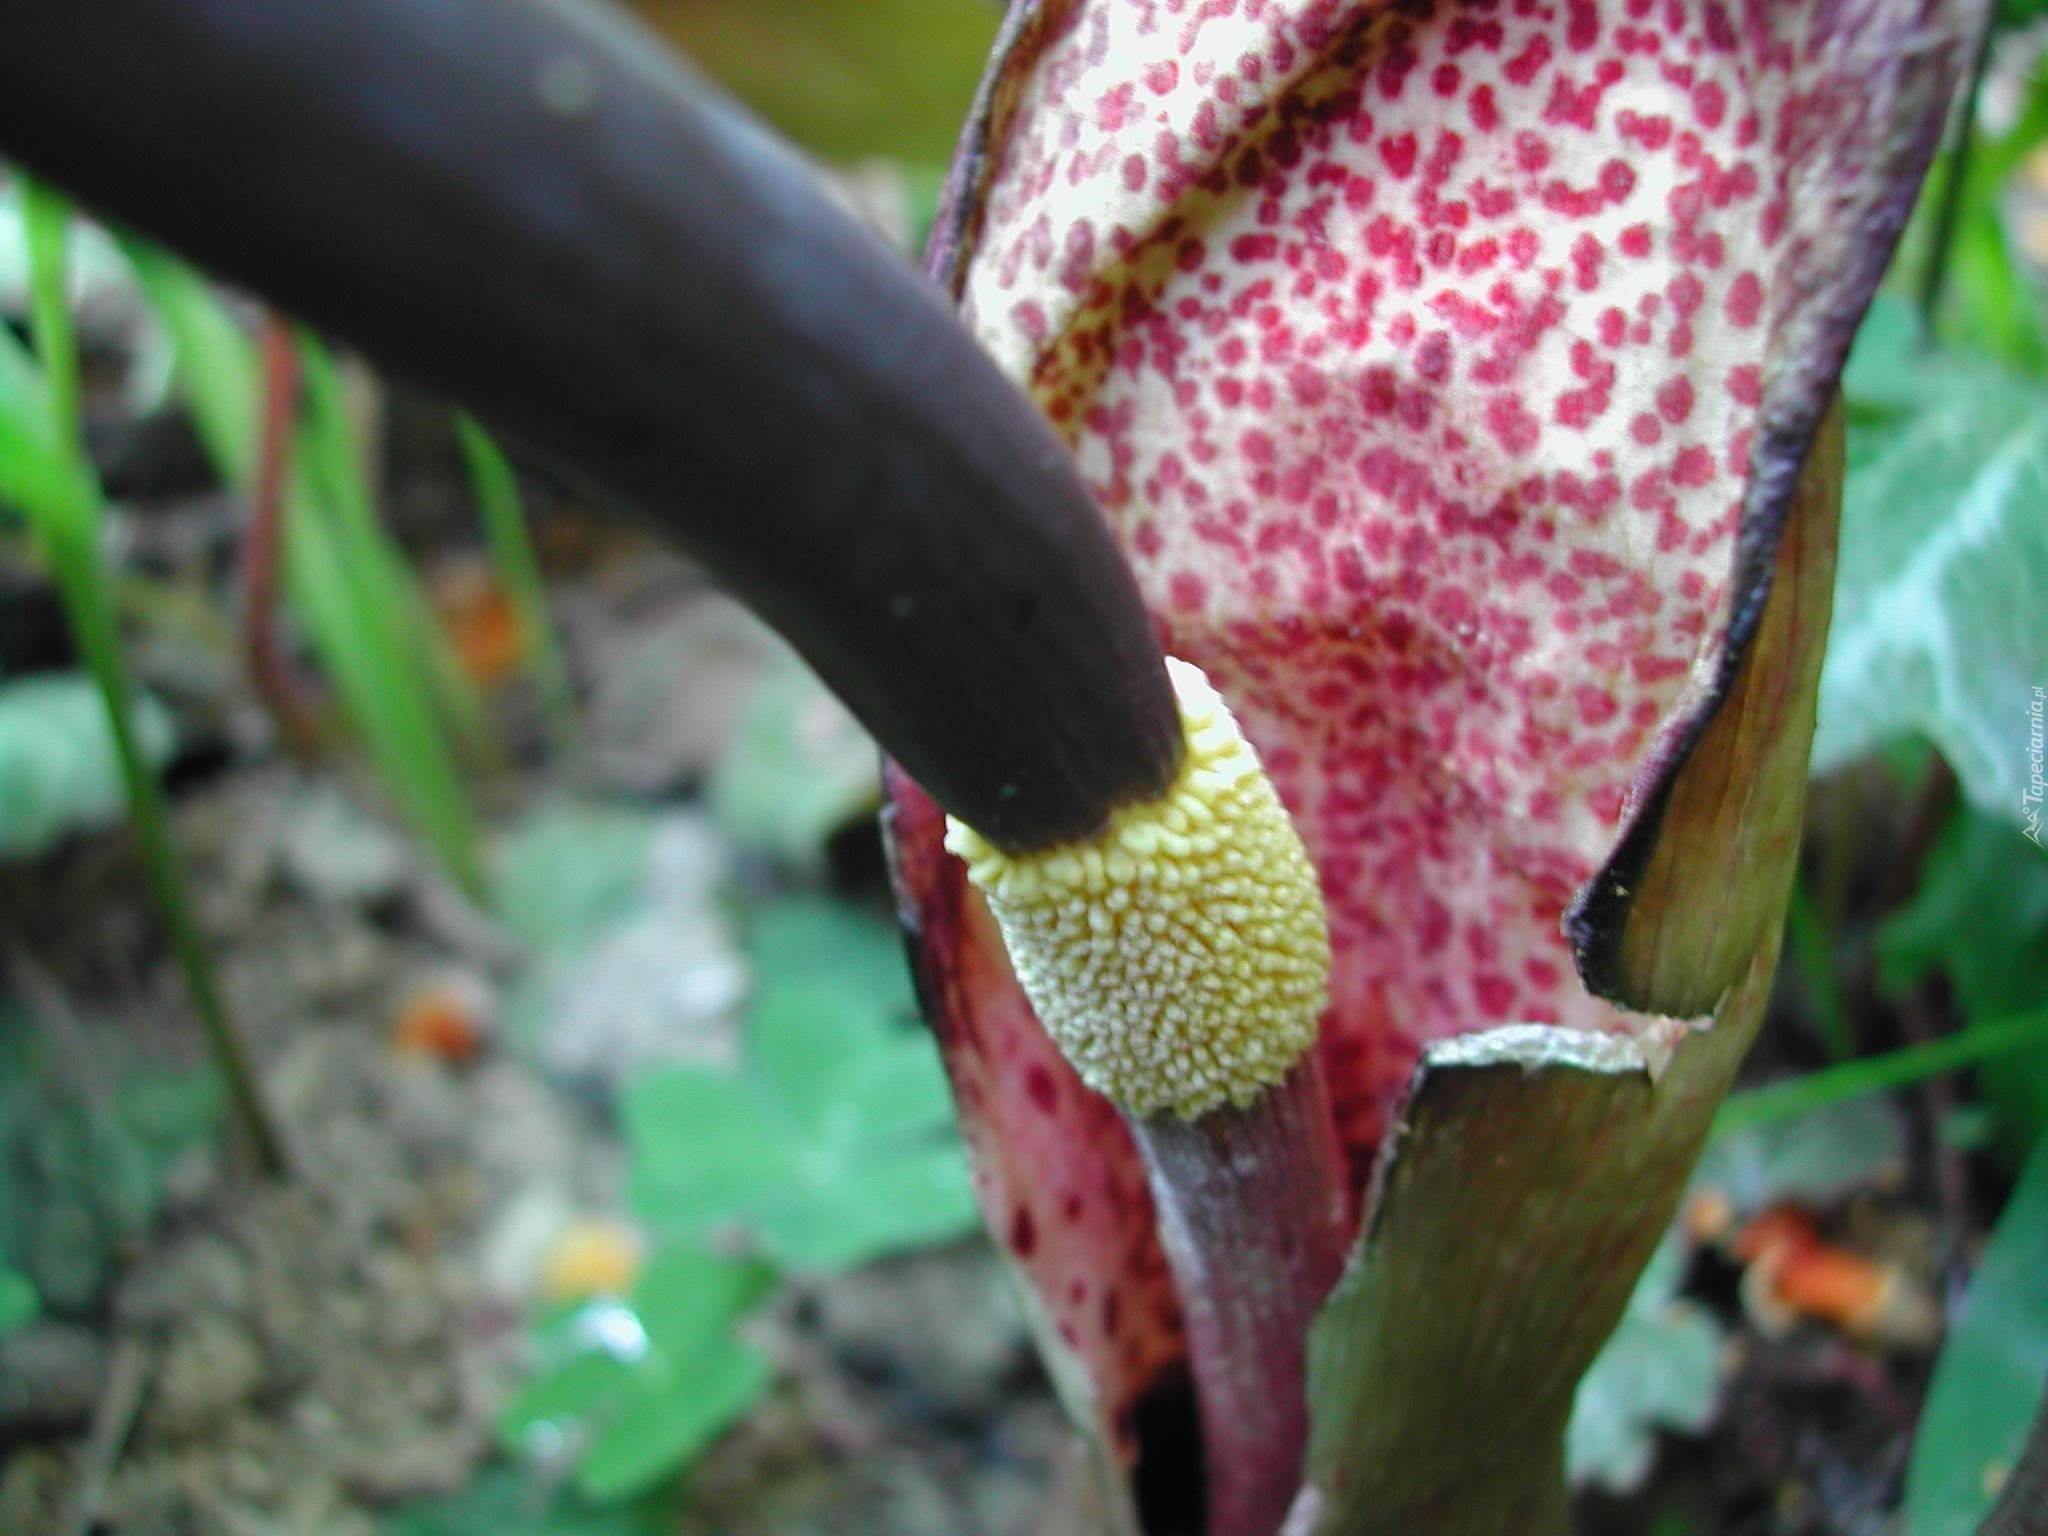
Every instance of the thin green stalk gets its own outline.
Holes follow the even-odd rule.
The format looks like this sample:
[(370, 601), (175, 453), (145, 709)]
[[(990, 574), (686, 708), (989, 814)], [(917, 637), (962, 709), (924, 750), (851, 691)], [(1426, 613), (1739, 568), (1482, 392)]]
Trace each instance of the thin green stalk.
[(193, 911), (159, 786), (136, 737), (128, 705), (133, 697), (112, 590), (100, 561), (102, 498), (82, 452), (77, 348), (66, 301), (66, 243), (69, 209), (57, 196), (29, 183), (24, 200), (30, 259), (33, 334), (45, 375), (50, 462), (41, 480), (44, 494), (25, 498), (23, 507), (45, 549), (78, 644), (103, 696), (145, 867), (183, 976), (237, 1115), (262, 1170), (275, 1176), (284, 1170), (283, 1139), (260, 1091), (248, 1051), (216, 981), (212, 961)]
[(301, 328), (298, 340), (306, 394), (305, 448), (311, 487), (330, 513), (337, 539), (362, 601), (375, 605), (380, 622), (410, 631), (406, 652), (417, 657), (435, 705), (466, 752), (488, 768), (501, 765), (504, 758), (482, 697), (465, 670), (418, 579), (378, 522), (373, 496), (349, 416), (340, 371), (331, 352), (314, 334)]
[(1848, 1025), (1848, 1012), (1829, 934), (1804, 877), (1794, 883), (1787, 915), (1787, 947), (1806, 994), (1813, 1021), (1827, 1047), (1832, 1061), (1847, 1062), (1855, 1053)]
[(325, 349), (302, 333), (300, 343), (308, 419), (300, 442), (303, 490), (289, 518), (285, 553), (296, 593), (327, 640), (321, 648), (394, 796), (467, 891), (481, 897), (485, 886), (479, 828), (445, 726), (452, 726), (474, 746), (488, 735), (479, 701), (451, 680), (460, 670), (417, 585), (378, 527), (344, 412), (338, 373)]
[(70, 206), (62, 196), (46, 186), (23, 177), (20, 182), (24, 230), (30, 266), (30, 328), (48, 386), (51, 415), (64, 444), (77, 443), (82, 423), (81, 374), (76, 337), (70, 321), (68, 287)]
[(1991, 8), (1986, 9), (1967, 81), (1960, 94), (1953, 119), (1953, 141), (1938, 198), (1926, 261), (1916, 299), (1923, 343), (1934, 344), (1971, 161), (1979, 99), (1988, 64), (1995, 23)]
[(294, 597), (320, 641), (321, 656), (401, 812), (470, 894), (481, 894), (485, 884), (476, 821), (439, 719), (414, 667), (415, 657), (373, 596), (366, 600), (343, 539), (310, 498), (294, 505), (286, 540), (286, 561)]
[(458, 437), (500, 585), (512, 605), (526, 662), (538, 692), (555, 750), (565, 761), (573, 760), (579, 744), (572, 684), (566, 657), (549, 614), (544, 584), (525, 522), (516, 474), (508, 459), (484, 428), (467, 414), (455, 418)]
[(1910, 1086), (1930, 1077), (1977, 1064), (1987, 1059), (2032, 1047), (2048, 1046), (2048, 1008), (1980, 1025), (1928, 1042), (1730, 1095), (1713, 1124), (1717, 1136), (1791, 1119), (1863, 1096)]

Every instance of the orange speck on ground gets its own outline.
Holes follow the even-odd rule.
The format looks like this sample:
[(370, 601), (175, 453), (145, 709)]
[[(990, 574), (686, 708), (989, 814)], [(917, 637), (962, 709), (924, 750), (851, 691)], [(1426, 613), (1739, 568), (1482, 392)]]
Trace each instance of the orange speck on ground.
[(1918, 1351), (1933, 1347), (1943, 1325), (1939, 1308), (1926, 1286), (1897, 1264), (1884, 1262), (1824, 1240), (1808, 1212), (1784, 1205), (1760, 1214), (1737, 1232), (1729, 1245), (1733, 1255), (1748, 1265), (1742, 1289), (1746, 1307), (1755, 1323), (1769, 1333), (1784, 1333), (1801, 1319), (1822, 1323), (1861, 1341), (1896, 1349)]
[(517, 674), (525, 659), (525, 645), (515, 608), (486, 568), (479, 564), (462, 563), (437, 574), (433, 584), (433, 598), (454, 649), (465, 670), (481, 685), (495, 685)]
[(406, 996), (393, 1016), (392, 1041), (402, 1053), (453, 1063), (464, 1063), (477, 1057), (488, 1043), (487, 1004), (476, 988), (443, 978), (416, 985)]

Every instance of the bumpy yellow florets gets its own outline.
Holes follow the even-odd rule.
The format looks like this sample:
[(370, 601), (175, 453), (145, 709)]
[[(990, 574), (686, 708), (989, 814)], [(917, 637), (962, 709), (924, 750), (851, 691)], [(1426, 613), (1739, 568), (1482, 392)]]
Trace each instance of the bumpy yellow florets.
[(1196, 667), (1168, 660), (1187, 741), (1186, 759), (1174, 784), (1157, 800), (1119, 809), (1103, 833), (1026, 856), (1003, 852), (958, 821), (950, 821), (946, 845), (964, 859), (1000, 924), (1016, 974), (1039, 1017), (1086, 1082), (1140, 1116), (1170, 1109), (1192, 1119), (1228, 1101), (1242, 1107), (1284, 1077), (1313, 1041), (1326, 994), (1329, 954), (1325, 912), (1314, 869), (1271, 782), (1229, 711)]

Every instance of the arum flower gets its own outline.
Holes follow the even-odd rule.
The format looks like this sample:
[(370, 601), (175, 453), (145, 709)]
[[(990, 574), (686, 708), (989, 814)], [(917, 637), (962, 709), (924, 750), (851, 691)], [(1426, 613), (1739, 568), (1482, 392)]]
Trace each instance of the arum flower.
[[(931, 261), (976, 336), (1066, 438), (1136, 574), (1166, 652), (1198, 667), (1242, 725), (1301, 835), (1326, 899), (1332, 970), (1315, 1045), (1364, 1238), (1301, 1360), (1263, 1359), (1268, 1392), (1312, 1400), (1313, 1444), (1282, 1472), (1228, 1462), (1289, 1452), (1232, 1443), (1229, 1418), (1201, 1408), (1212, 1530), (1273, 1529), (1215, 1522), (1246, 1483), (1304, 1480), (1303, 1529), (1543, 1530), (1562, 1519), (1558, 1445), (1574, 1382), (1624, 1302), (1761, 1008), (1794, 851), (1830, 575), (1840, 440), (1826, 413), (1845, 350), (1924, 169), (1978, 7), (1921, 0), (1359, 4), (1077, 0), (1014, 4), (953, 178)], [(1189, 1420), (1217, 1373), (1182, 1263), (1161, 1248), (1144, 1144), (1155, 1105), (1111, 1106), (1095, 1058), (1047, 1035), (1039, 962), (1000, 887), (945, 852), (942, 818), (907, 775), (892, 780), (899, 881), (993, 1230), (1018, 1266), (1066, 1397), (1111, 1471), (1111, 1529), (1170, 1529)], [(1206, 1277), (1224, 1289), (1261, 1283), (1252, 1266)]]
[(1922, 173), (1981, 0), (1016, 0), (964, 142), (932, 260), (966, 324), (826, 203), (803, 169), (614, 23), (564, 0), (363, 0), (338, 8), (219, 0), (9, 0), (0, 55), (0, 149), (568, 462), (688, 545), (797, 644), (889, 750), (898, 889), (992, 1230), (1015, 1264), (1057, 1382), (1098, 1456), (1104, 1531), (1229, 1536), (1420, 1529), (1447, 1536), (1562, 1530), (1561, 1436), (1575, 1381), (1620, 1311), (1760, 1012), (1796, 838), (1840, 483), (1828, 405), (1845, 350)]

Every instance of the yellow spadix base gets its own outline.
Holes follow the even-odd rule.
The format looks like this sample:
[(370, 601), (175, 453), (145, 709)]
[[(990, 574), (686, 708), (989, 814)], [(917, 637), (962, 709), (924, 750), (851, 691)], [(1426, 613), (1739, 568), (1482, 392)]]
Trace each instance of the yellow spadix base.
[(1160, 798), (1116, 810), (1107, 828), (1092, 838), (1022, 855), (996, 849), (969, 827), (949, 818), (946, 846), (962, 857), (1000, 925), (1016, 975), (1040, 1019), (1085, 1081), (1137, 1116), (1172, 1110), (1191, 1119), (1228, 1102), (1243, 1108), (1284, 1077), (1313, 1042), (1328, 988), (1329, 948), (1322, 893), (1302, 842), (1255, 753), (1199, 668), (1168, 659), (1188, 747), (1178, 778)]

